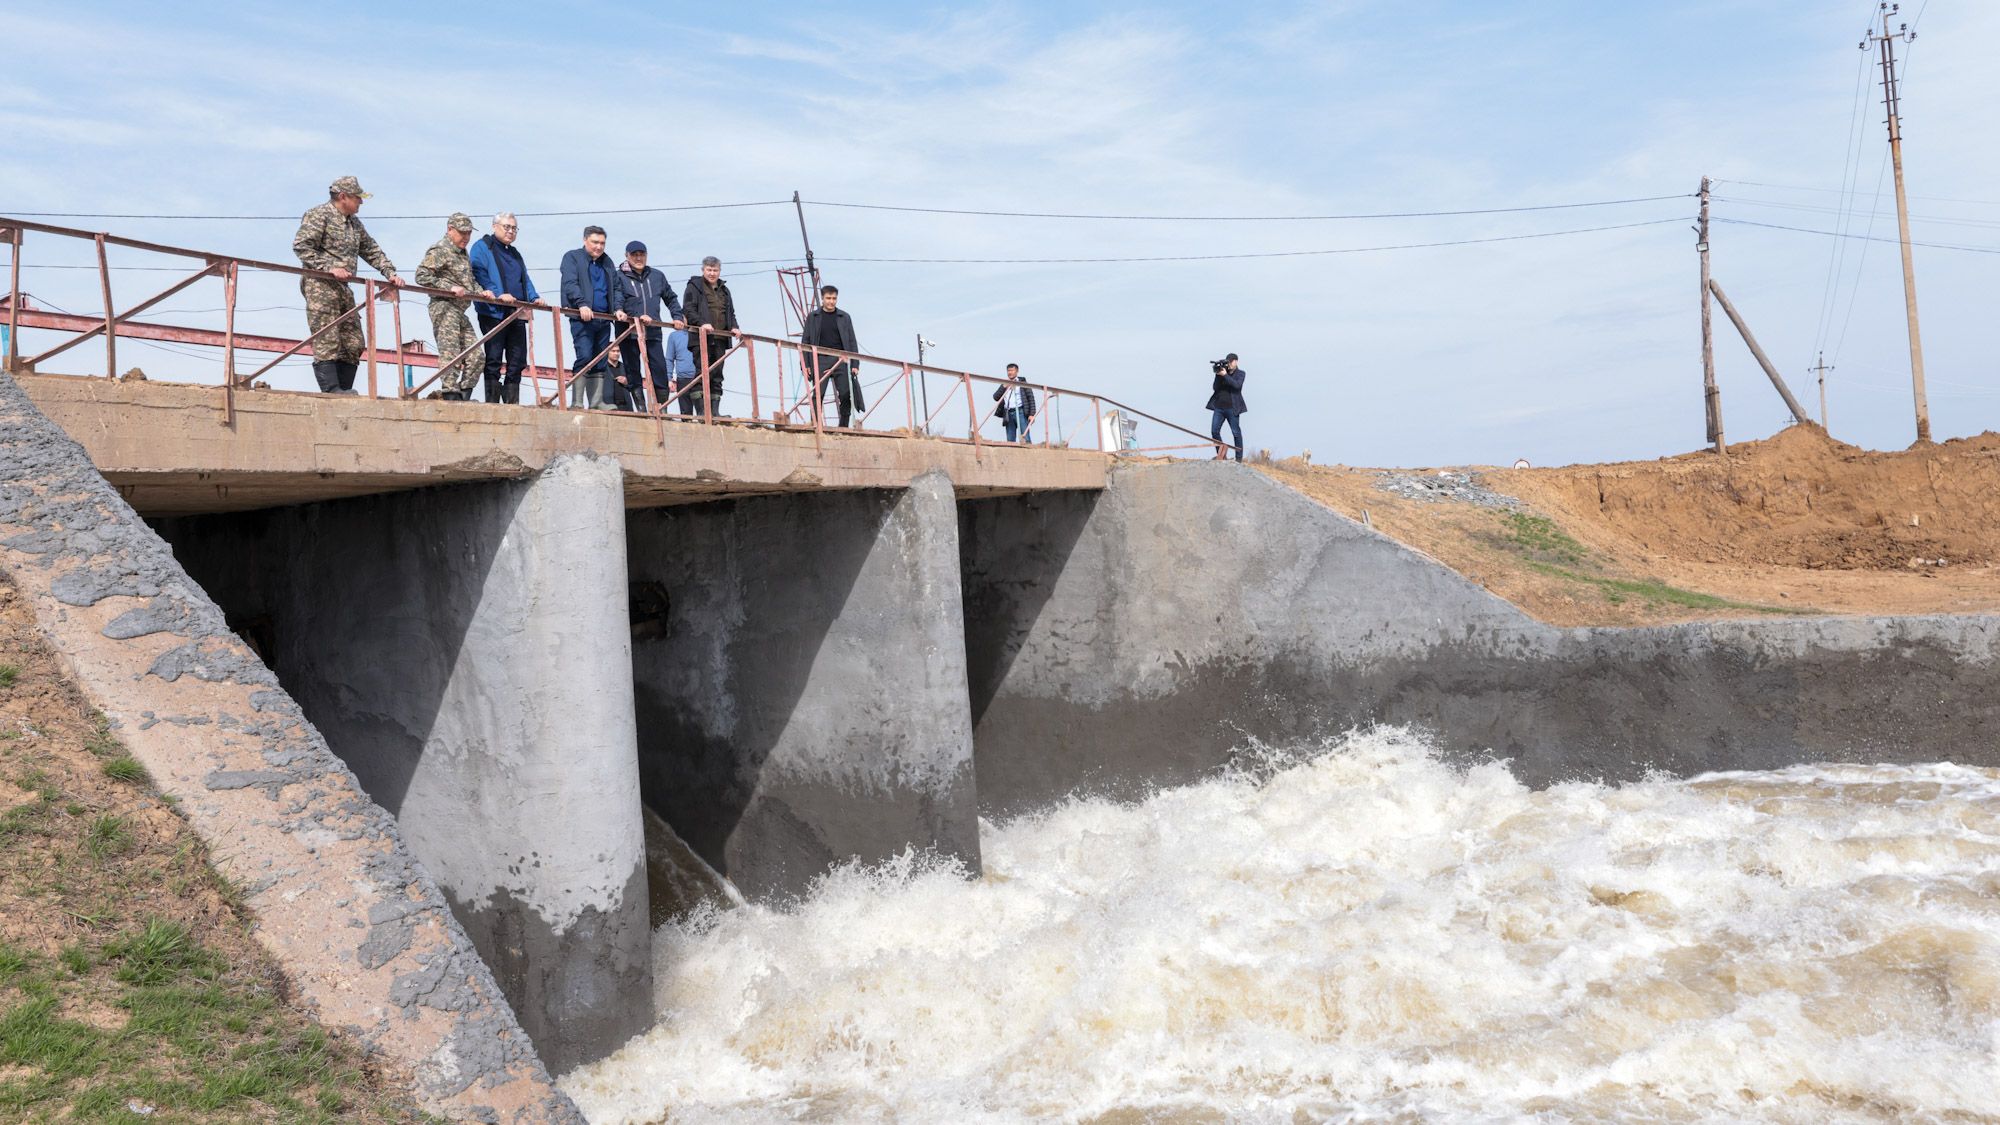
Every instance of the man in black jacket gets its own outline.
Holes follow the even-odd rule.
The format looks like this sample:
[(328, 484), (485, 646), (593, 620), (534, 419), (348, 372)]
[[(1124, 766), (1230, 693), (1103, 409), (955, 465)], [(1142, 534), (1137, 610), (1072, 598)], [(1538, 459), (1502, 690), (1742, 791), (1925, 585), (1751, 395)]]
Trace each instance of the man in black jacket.
[[(689, 331), (689, 350), (695, 358), (698, 378), (703, 355), (704, 335), (708, 360), (708, 410), (718, 415), (722, 390), (724, 357), (741, 334), (729, 288), (721, 279), (721, 264), (714, 255), (703, 258), (701, 273), (689, 279), (681, 302)], [(700, 330), (705, 326), (711, 330), (707, 334)]]
[(855, 363), (835, 355), (819, 353), (813, 349), (822, 348), (851, 353), (859, 351), (849, 313), (837, 308), (838, 288), (829, 284), (821, 287), (821, 305), (806, 316), (800, 340), (805, 347), (806, 367), (817, 375), (814, 399), (816, 412), (823, 410), (824, 399), (830, 384), (838, 400), (838, 426), (848, 428), (853, 412), (866, 409)]
[(1017, 363), (1009, 363), (1006, 368), (1010, 382), (996, 389), (993, 396), (997, 403), (995, 415), (1002, 418), (1008, 442), (1033, 443), (1030, 426), (1037, 413), (1037, 404), (1033, 390), (1026, 385)]
[(610, 391), (613, 405), (619, 410), (643, 412), (647, 411), (645, 379), (665, 380), (670, 369), (664, 346), (664, 323), (674, 328), (683, 327), (682, 309), (676, 302), (667, 276), (647, 264), (647, 247), (636, 239), (626, 246), (626, 261), (618, 267), (617, 278), (620, 305), (617, 320), (639, 320), (639, 326), (620, 343), (622, 362), (614, 371)]
[(1232, 433), (1237, 461), (1242, 462), (1244, 449), (1239, 416), (1248, 411), (1242, 392), (1246, 373), (1238, 364), (1238, 355), (1230, 352), (1225, 359), (1212, 365), (1213, 372), (1212, 391), (1206, 407), (1212, 411), (1211, 437), (1216, 444), (1215, 460), (1224, 460), (1228, 457), (1221, 441), (1221, 430), (1226, 421)]

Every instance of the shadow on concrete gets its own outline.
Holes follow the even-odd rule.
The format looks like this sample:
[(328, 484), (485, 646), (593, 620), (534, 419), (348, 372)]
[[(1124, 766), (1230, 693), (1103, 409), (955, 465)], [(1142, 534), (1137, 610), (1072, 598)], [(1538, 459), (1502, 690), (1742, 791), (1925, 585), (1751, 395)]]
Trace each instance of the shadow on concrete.
[[(376, 803), (397, 815), (437, 723), (446, 690), (503, 539), (526, 492), (526, 485), (483, 483), (232, 514), (179, 517), (151, 521), (183, 567), (223, 609), (231, 628), (253, 645)], [(447, 501), (454, 511), (449, 534), (410, 514), (430, 500)]]
[[(766, 769), (813, 679), (816, 664), (893, 509), (894, 495), (874, 492), (837, 498), (760, 498), (627, 512), (627, 556), (632, 588), (647, 591), (648, 606), (635, 625), (632, 645), (642, 798), (703, 860), (752, 898), (803, 889), (802, 880), (843, 859), (813, 823), (815, 810), (798, 809), (763, 783)], [(826, 510), (836, 504), (847, 519), (828, 519)], [(664, 618), (655, 591), (666, 590)]]
[(971, 713), (976, 739), (986, 714), (1054, 589), (1103, 494), (1050, 492), (1025, 496), (963, 501), (959, 502), (961, 580)]

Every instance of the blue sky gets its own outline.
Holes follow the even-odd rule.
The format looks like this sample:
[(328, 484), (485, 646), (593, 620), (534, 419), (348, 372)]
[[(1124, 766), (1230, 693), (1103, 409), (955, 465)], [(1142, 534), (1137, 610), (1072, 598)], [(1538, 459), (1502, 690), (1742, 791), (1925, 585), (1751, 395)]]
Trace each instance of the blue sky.
[[(90, 4), (0, 14), (0, 40), (19, 48), (0, 85), (0, 212), (297, 215), (339, 174), (357, 174), (375, 195), (362, 215), (408, 275), (442, 223), (387, 216), (616, 209), (790, 198), (948, 208), (1130, 214), (1283, 215), (1506, 208), (1691, 193), (1703, 173), (1719, 177), (1717, 218), (1866, 231), (1885, 146), (1877, 91), (1857, 49), (1872, 3), (1454, 3), (1267, 5), (725, 6), (716, 21), (616, 4), (296, 7)], [(870, 352), (908, 357), (920, 331), (939, 342), (933, 362), (989, 372), (1018, 360), (1033, 378), (1107, 393), (1203, 429), (1208, 357), (1235, 350), (1249, 371), (1249, 443), (1345, 464), (1554, 463), (1671, 455), (1702, 444), (1692, 197), (1598, 208), (1474, 216), (1298, 222), (1169, 222), (972, 217), (808, 206), (814, 248)], [(1901, 447), (1913, 437), (1896, 246), (1717, 223), (1714, 270), (1803, 400), (1818, 401), (1805, 370), (1825, 346), (1834, 436), (1875, 448)], [(2000, 161), (1993, 133), (2000, 9), (1966, 0), (1923, 1), (1903, 105), (1917, 240), (2000, 249), (2000, 201)], [(1920, 247), (1917, 262), (1934, 428), (1940, 438), (1995, 428), (2000, 402), (1989, 299), (2000, 255)], [(781, 329), (777, 283), (762, 260), (798, 257), (797, 223), (789, 208), (605, 215), (614, 243), (643, 238), (659, 263), (722, 256), (753, 330)], [(290, 223), (85, 218), (54, 221), (263, 258), (287, 258)], [(1730, 438), (1767, 437), (1787, 418), (1780, 400), (1718, 315), (1719, 377)], [(853, 259), (1155, 257), (1280, 253), (1492, 238), (1636, 223), (1628, 229), (1431, 249), (1175, 262), (1036, 264), (866, 262)], [(295, 334), (297, 289), (268, 279), (245, 292), (246, 329)], [(585, 220), (524, 218), (521, 247), (546, 278)], [(90, 273), (32, 268), (25, 287), (58, 306), (97, 309)], [(205, 322), (219, 295), (213, 285), (172, 300), (176, 321)], [(192, 374), (197, 360), (134, 344), (131, 363)], [(1850, 157), (1859, 169), (1860, 217), (1842, 215)], [(37, 266), (86, 260), (45, 242), (25, 259)], [(164, 276), (131, 272), (118, 285), (136, 295)], [(1872, 233), (1893, 236), (1893, 207), (1885, 196)]]

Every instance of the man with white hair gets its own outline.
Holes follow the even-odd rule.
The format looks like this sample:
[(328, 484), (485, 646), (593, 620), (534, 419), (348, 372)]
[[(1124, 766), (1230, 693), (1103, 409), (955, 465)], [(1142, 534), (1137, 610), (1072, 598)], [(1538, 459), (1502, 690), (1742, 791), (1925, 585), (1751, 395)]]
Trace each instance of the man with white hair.
[[(519, 384), (527, 359), (527, 325), (525, 319), (517, 319), (496, 333), (492, 332), (512, 310), (507, 304), (476, 302), (481, 335), (485, 337), (484, 402), (519, 402)], [(493, 217), (492, 233), (479, 239), (470, 250), (470, 262), (479, 287), (512, 302), (534, 302), (540, 300), (521, 255), (513, 246), (518, 234), (518, 221), (511, 212), (500, 212)]]

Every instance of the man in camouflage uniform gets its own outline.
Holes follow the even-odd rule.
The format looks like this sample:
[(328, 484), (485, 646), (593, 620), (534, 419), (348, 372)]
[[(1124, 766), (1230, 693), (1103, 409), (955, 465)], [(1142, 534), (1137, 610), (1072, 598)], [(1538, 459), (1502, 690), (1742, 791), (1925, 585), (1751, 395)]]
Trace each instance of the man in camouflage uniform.
[(474, 224), (464, 212), (451, 214), (444, 237), (427, 251), (414, 277), (418, 286), (449, 291), (453, 296), (430, 296), (429, 313), (441, 361), (460, 357), (441, 372), (442, 399), (467, 400), (483, 369), (483, 355), (477, 355), (479, 338), (467, 315), (471, 294), (490, 299), (494, 294), (477, 287), (466, 248), (471, 239)]
[[(345, 280), (354, 277), (358, 256), (373, 265), (392, 284), (400, 284), (394, 265), (355, 216), (368, 195), (352, 175), (336, 179), (329, 187), (329, 200), (305, 213), (292, 246), (303, 267), (329, 273), (341, 281), (310, 277), (301, 278), (301, 290), (306, 300), (308, 332), (316, 332), (355, 307), (353, 293)], [(358, 314), (313, 340), (313, 369), (322, 392), (352, 394), (356, 373), (366, 342)]]

